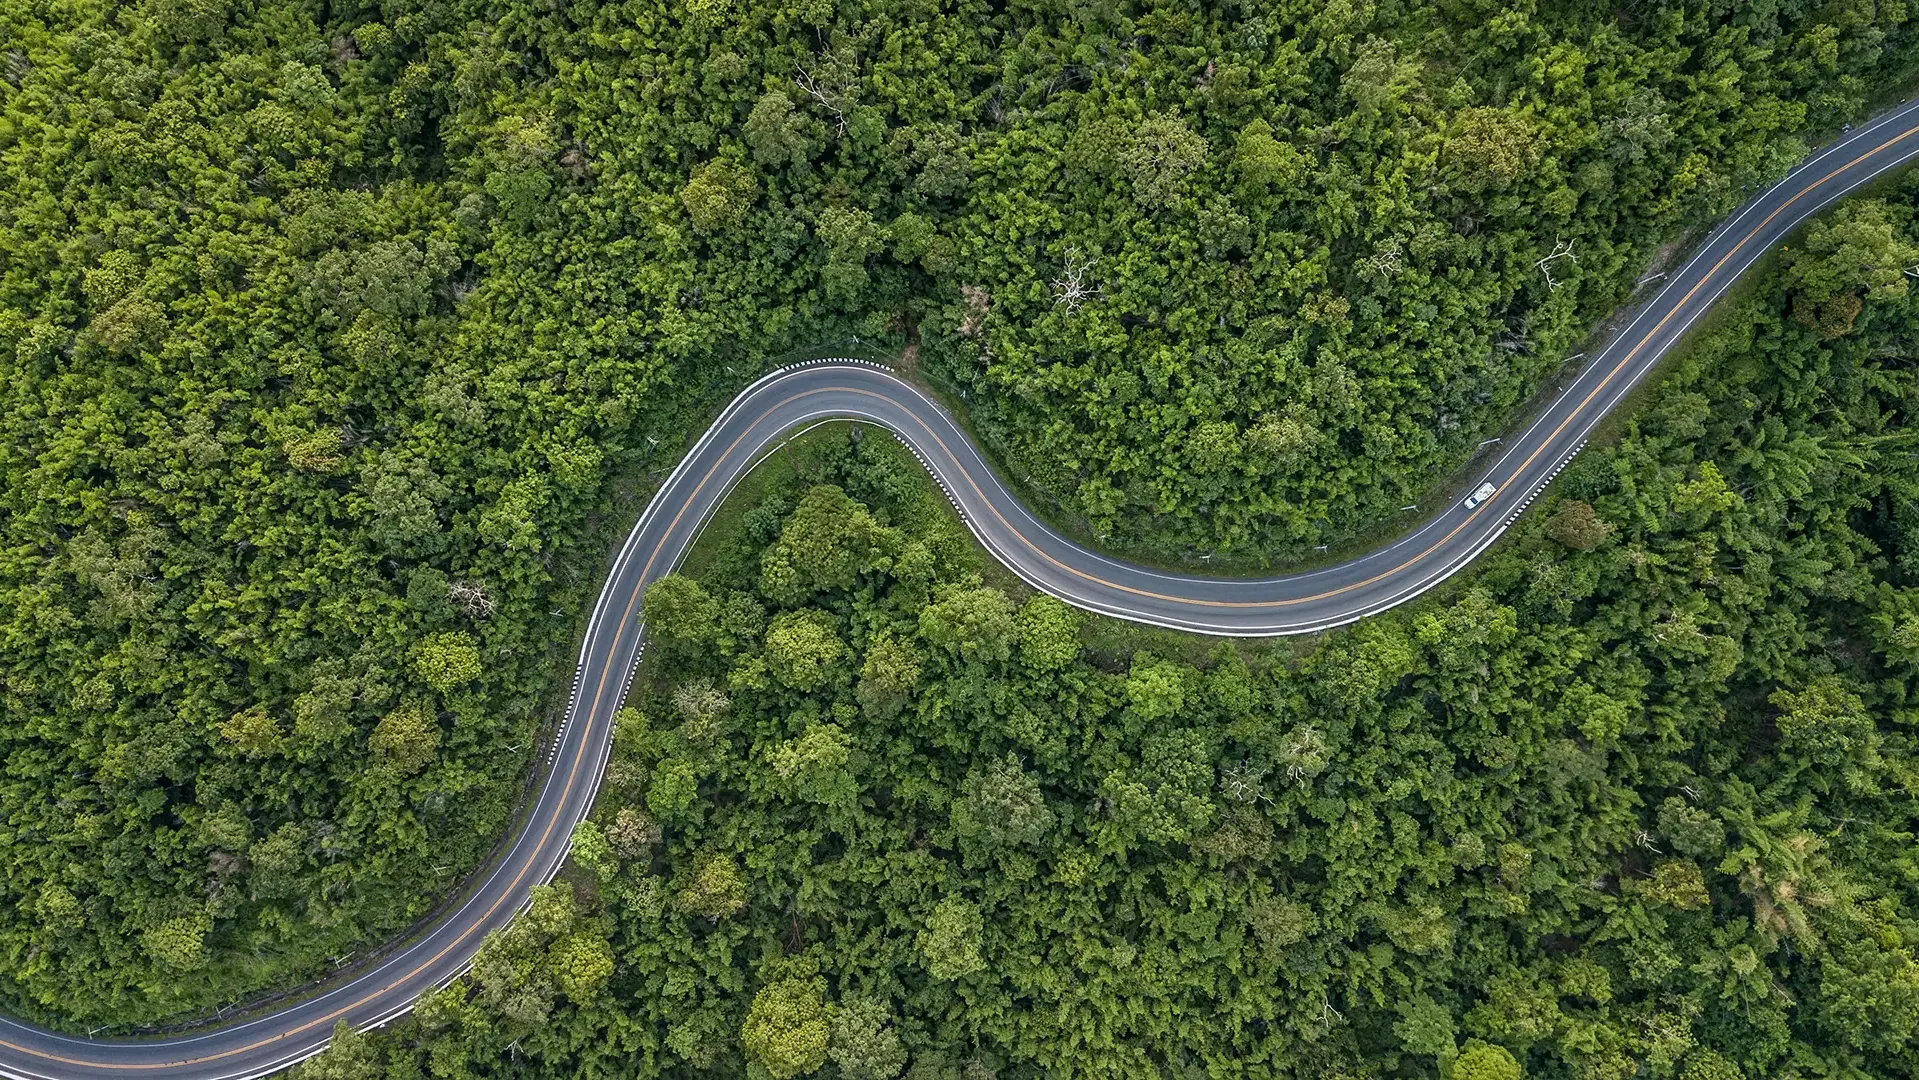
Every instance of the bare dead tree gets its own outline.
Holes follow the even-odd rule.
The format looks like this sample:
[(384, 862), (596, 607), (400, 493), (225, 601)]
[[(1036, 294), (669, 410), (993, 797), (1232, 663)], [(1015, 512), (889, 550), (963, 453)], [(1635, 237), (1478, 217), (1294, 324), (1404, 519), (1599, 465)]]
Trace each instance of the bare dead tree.
[(1066, 253), (1066, 261), (1061, 276), (1052, 283), (1056, 307), (1064, 307), (1068, 315), (1075, 314), (1082, 304), (1099, 297), (1103, 292), (1100, 288), (1089, 283), (1088, 276), (1096, 260), (1086, 260), (1078, 248), (1069, 248)]
[(1563, 282), (1554, 278), (1550, 264), (1562, 258), (1571, 259), (1576, 265), (1577, 259), (1573, 251), (1573, 242), (1569, 240), (1556, 241), (1553, 253), (1537, 261), (1536, 265), (1542, 272), (1546, 279), (1549, 289), (1556, 290)]
[(494, 613), (495, 603), (481, 583), (461, 580), (450, 583), (448, 591), (450, 601), (471, 618), (482, 620), (489, 618)]
[(836, 134), (843, 137), (847, 134), (848, 122), (845, 113), (847, 102), (845, 95), (839, 91), (830, 91), (820, 85), (805, 68), (797, 68), (795, 83), (833, 117)]
[(1280, 757), (1286, 764), (1286, 775), (1289, 780), (1302, 787), (1306, 786), (1312, 778), (1324, 769), (1326, 744), (1323, 734), (1309, 724), (1302, 724), (1287, 735), (1281, 747)]
[(1219, 789), (1224, 796), (1234, 802), (1249, 803), (1266, 798), (1261, 787), (1265, 769), (1256, 768), (1250, 763), (1243, 762), (1222, 769), (1218, 784)]
[(1403, 252), (1397, 240), (1389, 240), (1376, 248), (1374, 254), (1362, 260), (1362, 268), (1370, 277), (1392, 277), (1403, 270)]

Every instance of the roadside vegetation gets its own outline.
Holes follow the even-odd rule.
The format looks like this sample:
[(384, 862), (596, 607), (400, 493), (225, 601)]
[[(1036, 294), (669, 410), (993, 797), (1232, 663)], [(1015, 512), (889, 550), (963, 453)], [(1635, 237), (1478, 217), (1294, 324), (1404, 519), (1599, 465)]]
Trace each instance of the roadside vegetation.
[[(1488, 432), (1681, 228), (1722, 210), (1906, 73), (1915, 41), (1902, 3), (1736, 4), (1327, 3), (1270, 5), (585, 3), (19, 0), (0, 9), (0, 949), (0, 1007), (71, 1027), (178, 1020), (331, 970), (428, 912), (505, 830), (603, 564), (615, 491), (640, 490), (725, 395), (790, 350), (875, 340), (959, 391), (980, 434), (1043, 503), (1141, 550), (1288, 553), (1365, 526)], [(1049, 792), (1050, 829), (1018, 849), (1040, 875), (1059, 843), (1090, 843), (1081, 888), (1174, 869), (1228, 811), (1209, 786), (1184, 826), (1113, 823), (1087, 807), (1111, 772), (1159, 799), (1154, 770), (1266, 754), (1307, 724), (1334, 760), (1376, 737), (1330, 698), (1261, 670), (1240, 713), (1186, 668), (1138, 661), (1181, 702), (1170, 723), (1082, 657), (1031, 675), (1011, 639), (968, 644), (1011, 613), (955, 576), (961, 563), (897, 561), (940, 534), (846, 474), (878, 545), (832, 578), (714, 578), (769, 613), (681, 674), (728, 696), (742, 725), (710, 742), (715, 761), (805, 729), (800, 701), (850, 738), (881, 722), (841, 685), (885, 618), (961, 731), (985, 693), (1075, 730), (1060, 761), (982, 742)], [(929, 787), (862, 813), (902, 830), (964, 789), (969, 743), (919, 745), (905, 727), (859, 799), (915, 774)], [(934, 998), (893, 997), (912, 1046), (1050, 1062), (1060, 1045), (977, 1011), (924, 1016)], [(679, 723), (654, 703), (622, 752), (629, 771), (677, 776), (691, 808), (753, 774), (678, 750)], [(1810, 498), (1840, 499), (1858, 453), (1890, 476), (1896, 444), (1873, 434), (1762, 445), (1753, 470), (1824, 453)], [(1870, 578), (1848, 535), (1817, 533), (1795, 557), (1727, 562), (1715, 582)], [(1821, 333), (1898, 306), (1896, 275), (1794, 286)], [(731, 689), (732, 668), (774, 640), (818, 644), (816, 688)], [(1599, 484), (1588, 493), (1617, 535), (1564, 567), (1572, 591), (1665, 512)], [(713, 987), (746, 976), (714, 961), (668, 1001), (673, 1025), (737, 1021)], [(953, 933), (1040, 933), (975, 894), (950, 889)], [(755, 1029), (771, 1040), (822, 976), (841, 1001), (840, 967), (825, 965), (764, 1005)], [(1700, 609), (1653, 606), (1658, 641), (1733, 640)], [(702, 810), (664, 835), (742, 856), (753, 829), (721, 842), (719, 812)], [(740, 861), (753, 935), (782, 903), (766, 868)], [(527, 926), (589, 950), (606, 906)], [(725, 796), (743, 815), (816, 806), (769, 789)], [(1785, 544), (1808, 524), (1794, 514), (1752, 517), (1753, 544)], [(1691, 454), (1716, 390), (1664, 429)], [(1906, 234), (1898, 209), (1848, 226), (1876, 241)], [(639, 976), (554, 983), (588, 1003)], [(1898, 380), (1875, 373), (1822, 392), (1889, 396)], [(760, 541), (778, 543), (802, 501), (763, 512)], [(1152, 904), (1111, 915), (1146, 949)], [(954, 623), (920, 635), (916, 590)], [(909, 862), (935, 839), (879, 832)], [(932, 889), (943, 853), (895, 885)], [(1379, 670), (1437, 663), (1422, 644)], [(1546, 769), (1519, 738), (1512, 769)], [(1382, 717), (1429, 704), (1384, 696)], [(1515, 603), (1489, 570), (1487, 604)], [(1839, 423), (1809, 407), (1781, 423)]]

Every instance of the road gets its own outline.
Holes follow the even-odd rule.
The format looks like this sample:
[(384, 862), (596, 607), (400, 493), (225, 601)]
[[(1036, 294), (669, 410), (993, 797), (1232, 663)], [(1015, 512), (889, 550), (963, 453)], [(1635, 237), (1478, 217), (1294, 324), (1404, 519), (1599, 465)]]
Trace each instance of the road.
[(233, 1080), (264, 1076), (318, 1051), (337, 1022), (366, 1029), (401, 1015), (422, 992), (458, 977), (487, 933), (505, 924), (525, 904), (530, 887), (551, 879), (565, 855), (571, 829), (589, 808), (610, 749), (610, 726), (641, 649), (640, 602), (645, 586), (676, 566), (705, 519), (764, 451), (794, 427), (824, 419), (859, 419), (888, 427), (913, 448), (986, 548), (1031, 585), (1087, 610), (1171, 628), (1227, 635), (1280, 635), (1335, 628), (1410, 600), (1461, 569), (1496, 540), (1584, 442), (1597, 424), (1740, 275), (1799, 224), (1847, 191), (1919, 156), (1919, 99), (1845, 135), (1733, 214), (1536, 421), (1514, 438), (1485, 476), (1498, 492), (1477, 508), (1455, 503), (1404, 539), (1354, 560), (1308, 573), (1256, 580), (1218, 579), (1161, 573), (1104, 557), (1064, 539), (1033, 516), (1008, 492), (952, 418), (929, 398), (875, 364), (827, 359), (775, 371), (741, 392), (680, 462), (626, 539), (592, 612), (564, 724), (551, 748), (552, 769), (506, 854), (442, 919), (368, 971), (302, 1002), (234, 1024), (156, 1041), (108, 1041), (62, 1035), (0, 1017), (0, 1074), (16, 1078), (183, 1078)]

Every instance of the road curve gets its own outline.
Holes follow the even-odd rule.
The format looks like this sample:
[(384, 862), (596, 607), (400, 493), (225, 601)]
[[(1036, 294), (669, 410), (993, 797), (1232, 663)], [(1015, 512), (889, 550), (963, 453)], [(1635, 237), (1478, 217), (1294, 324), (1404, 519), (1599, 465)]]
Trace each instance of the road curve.
[(672, 472), (620, 550), (590, 618), (565, 720), (551, 751), (552, 770), (505, 857), (444, 918), (370, 970), (307, 1000), (239, 1023), (160, 1040), (116, 1041), (71, 1037), (0, 1017), (0, 1075), (25, 1080), (120, 1077), (243, 1080), (275, 1072), (320, 1050), (337, 1022), (365, 1029), (402, 1015), (419, 995), (462, 974), (481, 940), (521, 909), (532, 886), (552, 879), (566, 852), (571, 829), (589, 808), (610, 748), (610, 726), (641, 648), (640, 600), (645, 586), (673, 568), (728, 490), (776, 440), (796, 426), (824, 419), (859, 419), (888, 427), (910, 446), (947, 492), (980, 542), (1031, 585), (1087, 610), (1177, 629), (1232, 635), (1290, 635), (1340, 626), (1414, 598), (1451, 575), (1492, 544), (1583, 443), (1596, 425), (1740, 275), (1798, 224), (1851, 189), (1919, 156), (1919, 99), (1853, 130), (1732, 215), (1538, 419), (1515, 439), (1484, 477), (1498, 492), (1476, 508), (1455, 503), (1408, 537), (1352, 561), (1308, 573), (1256, 580), (1202, 578), (1151, 571), (1081, 549), (1041, 523), (1010, 494), (950, 416), (926, 396), (876, 365), (850, 360), (817, 360), (770, 373), (739, 394)]

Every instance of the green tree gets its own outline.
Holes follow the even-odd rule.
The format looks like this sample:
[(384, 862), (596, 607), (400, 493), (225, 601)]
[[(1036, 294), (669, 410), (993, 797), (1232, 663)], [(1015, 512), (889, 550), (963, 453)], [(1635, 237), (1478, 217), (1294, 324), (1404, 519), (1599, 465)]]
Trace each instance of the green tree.
[(832, 1019), (828, 1048), (829, 1056), (839, 1068), (842, 1080), (892, 1080), (900, 1074), (907, 1062), (907, 1054), (895, 1028), (887, 1004), (875, 998), (863, 997), (842, 1001)]
[(643, 618), (650, 636), (656, 640), (690, 649), (711, 641), (720, 616), (720, 607), (701, 584), (678, 574), (669, 574), (648, 585), (642, 607)]
[(862, 575), (889, 567), (904, 543), (898, 531), (881, 525), (866, 507), (852, 500), (839, 486), (821, 485), (809, 489), (782, 526), (778, 542), (761, 557), (761, 592), (781, 603), (794, 605), (816, 592), (853, 589)]
[(1277, 139), (1271, 126), (1262, 118), (1256, 118), (1240, 131), (1235, 147), (1234, 166), (1245, 183), (1258, 188), (1275, 187), (1287, 188), (1297, 184), (1305, 175), (1308, 164), (1304, 156), (1290, 144)]
[(1311, 914), (1304, 906), (1273, 895), (1262, 888), (1252, 896), (1246, 906), (1245, 915), (1262, 950), (1270, 957), (1283, 958), (1286, 949), (1303, 941), (1314, 926)]
[(285, 823), (269, 834), (254, 841), (247, 850), (250, 869), (249, 878), (255, 898), (282, 899), (293, 895), (298, 885), (298, 876), (306, 861), (307, 830), (296, 823)]
[(1660, 805), (1658, 812), (1658, 826), (1676, 852), (1689, 856), (1703, 858), (1717, 855), (1724, 846), (1726, 835), (1724, 824), (1709, 811), (1692, 805), (1678, 796), (1668, 796)]
[(688, 820), (697, 802), (700, 777), (698, 768), (691, 762), (678, 758), (669, 758), (659, 763), (647, 791), (646, 800), (648, 809), (660, 820), (675, 823)]
[(1055, 816), (1047, 804), (1037, 778), (1024, 770), (1017, 759), (1011, 755), (971, 771), (964, 781), (961, 797), (953, 803), (952, 822), (956, 833), (963, 839), (979, 842), (992, 847), (1022, 847), (1036, 845), (1052, 827)]
[(295, 1067), (289, 1074), (292, 1080), (357, 1080), (378, 1074), (381, 1069), (381, 1056), (378, 1048), (369, 1036), (356, 1030), (342, 1020), (337, 1022), (325, 1050)]
[(754, 995), (741, 1030), (741, 1040), (749, 1059), (777, 1080), (808, 1074), (820, 1069), (827, 1060), (831, 1026), (824, 999), (825, 980), (789, 978), (764, 986)]
[(1720, 1054), (1708, 1048), (1700, 1047), (1687, 1054), (1684, 1067), (1679, 1074), (1681, 1080), (1744, 1080), (1744, 1075), (1736, 1065)]
[(1404, 998), (1398, 1006), (1400, 1019), (1393, 1024), (1393, 1032), (1408, 1053), (1435, 1057), (1443, 1062), (1452, 1058), (1457, 1048), (1456, 1024), (1450, 1011), (1424, 993)]
[(415, 671), (428, 686), (441, 693), (447, 693), (478, 680), (483, 673), (478, 646), (471, 636), (460, 630), (429, 635), (415, 648), (413, 662)]
[(1208, 141), (1192, 131), (1176, 112), (1155, 112), (1141, 121), (1128, 145), (1119, 152), (1117, 161), (1122, 174), (1130, 185), (1137, 205), (1147, 211), (1169, 209), (1177, 204), (1186, 191), (1188, 179), (1207, 159)]
[(727, 157), (717, 157), (697, 167), (680, 193), (681, 201), (696, 229), (705, 232), (721, 232), (737, 226), (744, 218), (757, 192), (757, 182), (744, 165)]
[(929, 975), (935, 980), (946, 981), (960, 979), (985, 970), (986, 964), (982, 954), (984, 922), (978, 908), (962, 898), (948, 897), (936, 905), (917, 937), (918, 948)]
[(675, 896), (675, 906), (683, 912), (717, 920), (733, 916), (746, 908), (748, 902), (746, 881), (732, 857), (716, 853), (707, 853), (696, 858), (683, 884)]
[(989, 587), (947, 587), (939, 592), (939, 598), (921, 611), (918, 621), (919, 634), (929, 645), (969, 662), (1003, 661), (1009, 657), (1015, 631), (1012, 606), (1003, 593)]
[(753, 106), (744, 124), (743, 133), (756, 161), (763, 165), (776, 169), (791, 165), (804, 165), (817, 150), (818, 140), (812, 129), (813, 124), (796, 110), (790, 97), (782, 91), (772, 90), (761, 96)]
[(1126, 681), (1126, 696), (1134, 711), (1144, 720), (1150, 723), (1175, 717), (1185, 709), (1188, 681), (1186, 671), (1177, 663), (1141, 657), (1136, 659)]
[(817, 231), (826, 255), (821, 280), (827, 297), (849, 306), (860, 297), (869, 282), (867, 260), (880, 251), (885, 241), (885, 233), (867, 210), (855, 207), (826, 206), (817, 213)]
[(1139, 765), (1113, 770), (1100, 784), (1101, 795), (1111, 807), (1110, 817), (1102, 830), (1103, 842), (1108, 848), (1123, 849), (1138, 840), (1161, 844), (1185, 842), (1210, 824), (1216, 810), (1207, 793), (1212, 786), (1213, 772), (1208, 744), (1203, 732), (1189, 729), (1147, 736)]
[(848, 651), (836, 632), (834, 618), (826, 612), (814, 609), (782, 613), (774, 618), (766, 634), (766, 661), (772, 673), (784, 683), (802, 691), (818, 690), (837, 674), (839, 662)]
[(387, 713), (375, 726), (369, 738), (369, 746), (376, 758), (387, 763), (404, 775), (416, 772), (432, 760), (440, 741), (440, 732), (436, 719), (422, 702), (411, 701)]

